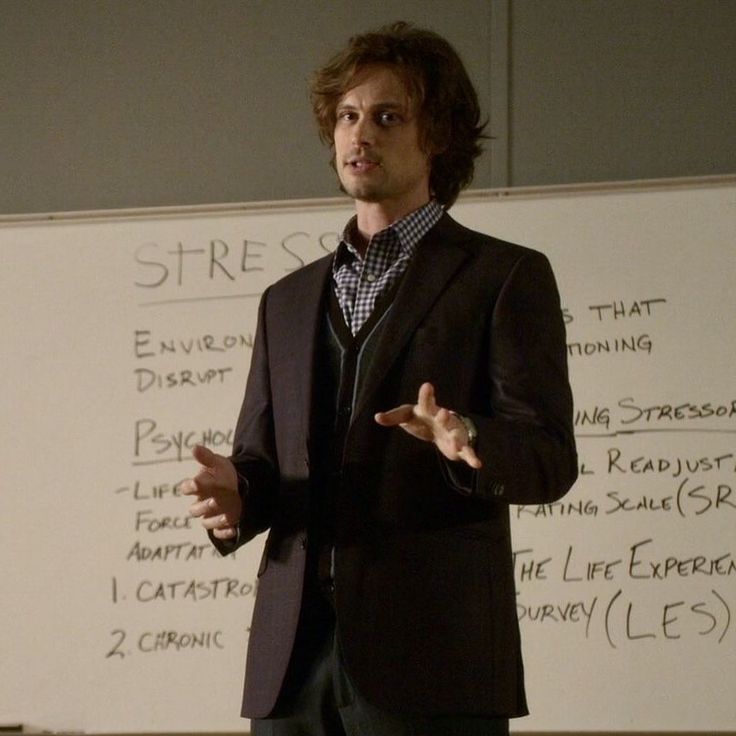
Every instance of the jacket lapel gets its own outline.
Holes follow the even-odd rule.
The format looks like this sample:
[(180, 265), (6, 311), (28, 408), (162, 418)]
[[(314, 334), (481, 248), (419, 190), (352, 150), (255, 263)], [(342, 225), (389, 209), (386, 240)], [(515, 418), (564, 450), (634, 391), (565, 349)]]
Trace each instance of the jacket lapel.
[(374, 391), (380, 384), (407, 343), (412, 337), (421, 321), (443, 292), (448, 284), (470, 255), (470, 251), (463, 245), (463, 229), (445, 214), (435, 227), (420, 241), (416, 253), (403, 278), (381, 333), (376, 350), (366, 375), (361, 394), (357, 397), (354, 416), (358, 416)]
[(300, 274), (303, 280), (289, 292), (286, 328), (287, 338), (280, 345), (285, 354), (273, 364), (278, 367), (278, 377), (274, 377), (283, 392), (292, 398), (293, 415), (292, 420), (299, 422), (300, 434), (308, 446), (312, 403), (312, 390), (314, 382), (315, 356), (319, 329), (324, 310), (325, 283), (331, 271), (331, 257), (327, 256), (305, 267)]

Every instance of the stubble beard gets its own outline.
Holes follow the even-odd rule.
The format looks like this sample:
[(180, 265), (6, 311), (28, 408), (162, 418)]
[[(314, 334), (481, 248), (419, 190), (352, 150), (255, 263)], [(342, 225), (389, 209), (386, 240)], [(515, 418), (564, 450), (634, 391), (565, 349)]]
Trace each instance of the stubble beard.
[(343, 191), (354, 200), (369, 202), (379, 202), (386, 198), (388, 193), (381, 182), (357, 181), (347, 178), (339, 177), (341, 191)]
[(348, 184), (342, 183), (341, 188), (353, 199), (359, 201), (375, 203), (386, 199), (386, 193), (377, 185), (373, 185), (366, 183), (358, 183)]

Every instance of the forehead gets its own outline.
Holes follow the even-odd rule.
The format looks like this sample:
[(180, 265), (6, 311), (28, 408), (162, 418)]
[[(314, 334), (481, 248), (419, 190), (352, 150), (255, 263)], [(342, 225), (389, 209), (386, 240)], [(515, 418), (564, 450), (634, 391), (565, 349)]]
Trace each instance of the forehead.
[(354, 104), (358, 102), (374, 104), (387, 103), (398, 104), (402, 106), (412, 106), (412, 100), (407, 85), (399, 72), (389, 65), (369, 65), (358, 68), (348, 84), (346, 90), (337, 104)]

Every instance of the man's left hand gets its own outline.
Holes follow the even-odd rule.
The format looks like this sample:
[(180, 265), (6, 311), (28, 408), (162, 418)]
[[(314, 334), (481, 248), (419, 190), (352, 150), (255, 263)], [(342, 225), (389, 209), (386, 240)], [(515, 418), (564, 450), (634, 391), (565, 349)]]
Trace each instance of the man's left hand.
[(385, 412), (380, 412), (375, 415), (375, 421), (382, 426), (389, 427), (399, 426), (405, 431), (422, 440), (434, 443), (442, 454), (450, 461), (462, 460), (473, 469), (481, 468), (481, 462), (470, 443), (467, 429), (461, 420), (450, 410), (437, 406), (434, 388), (431, 383), (425, 383), (419, 388), (417, 404), (405, 404)]

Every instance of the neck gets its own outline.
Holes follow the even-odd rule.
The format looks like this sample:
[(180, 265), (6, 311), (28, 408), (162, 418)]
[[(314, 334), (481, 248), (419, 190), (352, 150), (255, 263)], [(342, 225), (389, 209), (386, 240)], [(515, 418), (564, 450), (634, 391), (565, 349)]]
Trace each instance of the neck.
[(389, 202), (371, 202), (360, 200), (355, 201), (357, 220), (357, 230), (358, 242), (353, 245), (361, 255), (365, 254), (370, 240), (373, 236), (393, 223), (426, 204), (429, 200), (428, 196), (410, 204), (404, 203), (398, 206), (394, 206)]

